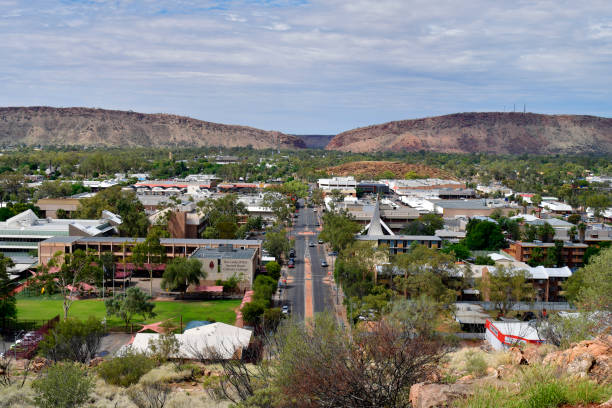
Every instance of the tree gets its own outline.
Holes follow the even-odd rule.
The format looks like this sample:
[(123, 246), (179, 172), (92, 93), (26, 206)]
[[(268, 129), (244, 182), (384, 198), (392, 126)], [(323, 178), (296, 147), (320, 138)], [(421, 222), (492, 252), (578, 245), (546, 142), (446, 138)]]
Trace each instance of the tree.
[(122, 222), (118, 228), (122, 236), (137, 237), (141, 237), (146, 235), (149, 226), (149, 222), (142, 203), (138, 199), (134, 192), (122, 190), (120, 186), (114, 186), (98, 192), (95, 196), (81, 200), (79, 204), (79, 208), (73, 218), (80, 218), (97, 219), (101, 217), (103, 209), (116, 213), (122, 218)]
[(235, 239), (239, 228), (238, 223), (240, 217), (248, 213), (245, 204), (239, 201), (237, 194), (228, 194), (216, 199), (210, 198), (197, 203), (198, 211), (202, 214), (206, 216), (209, 225), (203, 233), (203, 238), (212, 239)]
[(105, 334), (105, 329), (101, 322), (91, 315), (87, 320), (81, 320), (72, 318), (59, 322), (50, 332), (40, 344), (40, 348), (43, 354), (48, 358), (56, 362), (64, 360), (69, 360), (81, 363), (88, 363), (96, 354), (100, 347), (102, 338)]
[(578, 214), (572, 214), (568, 216), (567, 221), (575, 225), (579, 225), (577, 224), (581, 222), (581, 216)]
[(443, 218), (439, 215), (434, 213), (422, 214), (418, 219), (408, 223), (401, 232), (402, 234), (409, 235), (426, 235), (431, 236), (435, 235), (435, 231), (444, 228), (444, 222)]
[(93, 284), (100, 281), (102, 274), (102, 270), (98, 264), (98, 258), (91, 252), (86, 252), (82, 250), (77, 250), (71, 254), (67, 253), (57, 252), (47, 264), (40, 267), (40, 272), (38, 279), (45, 284), (54, 286), (60, 293), (63, 299), (63, 304), (64, 320), (68, 319), (68, 312), (71, 306), (76, 299), (73, 295), (83, 283), (89, 284)]
[(449, 254), (453, 254), (457, 260), (461, 260), (468, 259), (471, 255), (470, 250), (462, 243), (454, 243), (446, 246), (441, 250), (443, 253)]
[(533, 295), (533, 286), (528, 282), (529, 276), (527, 271), (504, 266), (497, 266), (493, 271), (482, 278), (479, 283), (479, 290), (486, 296), (488, 293), (489, 298), (504, 317), (513, 308), (516, 303), (532, 299)]
[(539, 207), (542, 201), (542, 198), (540, 194), (535, 194), (531, 197), (531, 201), (532, 203), (536, 208)]
[(124, 294), (118, 294), (116, 297), (107, 299), (105, 303), (107, 316), (111, 316), (114, 315), (122, 319), (127, 327), (135, 315), (141, 315), (145, 319), (153, 317), (157, 314), (153, 311), (155, 304), (150, 301), (151, 297), (137, 287), (132, 287), (127, 289)]
[(271, 261), (265, 264), (265, 266), (267, 275), (271, 277), (276, 280), (278, 280), (280, 276), (281, 271), (281, 267), (280, 264), (275, 261)]
[(56, 363), (47, 369), (44, 377), (36, 380), (32, 383), (32, 387), (37, 393), (35, 400), (37, 406), (44, 408), (72, 408), (84, 405), (88, 400), (91, 392), (94, 386), (94, 381), (88, 374), (87, 369), (76, 363)]
[(12, 259), (4, 256), (4, 254), (0, 253), (0, 319), (2, 322), (3, 327), (7, 320), (15, 319), (17, 316), (16, 300), (12, 292), (14, 286), (9, 278), (8, 269), (14, 266)]
[(271, 209), (274, 214), (276, 219), (278, 223), (284, 224), (288, 223), (291, 219), (293, 212), (293, 207), (290, 203), (287, 198), (274, 193), (265, 193), (263, 201), (263, 206)]
[(610, 315), (612, 311), (612, 247), (601, 251), (599, 255), (592, 258), (589, 264), (582, 268), (582, 279), (583, 283), (577, 297), (579, 306), (583, 310), (590, 312), (600, 312), (600, 314), (610, 320)]
[(576, 226), (574, 225), (568, 230), (568, 234), (571, 242), (575, 242), (575, 240), (578, 234), (578, 230)]
[(428, 248), (422, 245), (412, 245), (410, 252), (397, 255), (393, 263), (402, 274), (397, 276), (393, 279), (393, 283), (396, 289), (404, 294), (405, 297), (414, 298), (422, 295), (426, 295), (438, 302), (448, 304), (454, 302), (456, 298), (456, 290), (453, 286), (455, 282), (453, 278), (456, 274), (456, 268), (453, 255), (443, 253), (434, 249)]
[(263, 244), (263, 248), (267, 250), (271, 256), (273, 256), (276, 260), (280, 262), (282, 257), (290, 248), (290, 243), (287, 237), (285, 229), (281, 227), (276, 227), (276, 228), (267, 232)]
[(356, 328), (350, 332), (339, 328), (331, 315), (316, 315), (314, 324), (308, 325), (290, 322), (279, 327), (279, 344), (277, 385), (282, 393), (296, 407), (400, 407), (408, 405), (408, 390), (412, 384), (422, 381), (436, 369), (444, 354), (444, 348), (440, 342), (422, 336), (395, 320), (384, 319), (365, 329)]
[(470, 250), (497, 250), (505, 246), (505, 240), (502, 232), (500, 226), (496, 223), (488, 221), (482, 221), (474, 219), (471, 219), (468, 223), (466, 231), (466, 237), (464, 241), (467, 246)]
[(610, 198), (605, 194), (593, 194), (589, 195), (586, 201), (586, 205), (592, 209), (596, 218), (601, 218), (603, 211), (611, 205)]
[(310, 199), (313, 205), (318, 206), (319, 206), (323, 205), (324, 201), (324, 195), (323, 190), (319, 189), (320, 188), (316, 188), (312, 190), (312, 191)]
[(141, 267), (147, 267), (149, 271), (150, 283), (150, 296), (153, 296), (152, 290), (153, 288), (153, 270), (155, 266), (164, 263), (166, 258), (166, 252), (164, 247), (160, 243), (159, 237), (154, 234), (149, 234), (145, 240), (134, 245), (132, 252), (132, 259), (135, 264)]
[(167, 266), (163, 274), (163, 278), (160, 286), (165, 289), (180, 290), (185, 294), (190, 284), (198, 285), (201, 279), (206, 279), (206, 272), (202, 270), (202, 264), (198, 259), (179, 257), (172, 260)]
[(321, 232), (318, 237), (331, 245), (333, 250), (338, 252), (342, 250), (355, 240), (355, 235), (363, 228), (358, 223), (354, 221), (350, 214), (345, 211), (340, 212), (326, 212), (323, 216), (323, 227)]
[(555, 232), (554, 228), (547, 222), (544, 222), (544, 223), (538, 226), (537, 229), (538, 238), (543, 242), (548, 243), (552, 242), (554, 238)]

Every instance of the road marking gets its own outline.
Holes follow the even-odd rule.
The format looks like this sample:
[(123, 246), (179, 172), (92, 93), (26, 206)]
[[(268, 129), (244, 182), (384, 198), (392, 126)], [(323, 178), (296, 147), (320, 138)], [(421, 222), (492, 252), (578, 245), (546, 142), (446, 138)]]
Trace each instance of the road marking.
[(313, 318), (314, 314), (313, 291), (313, 284), (312, 279), (310, 255), (309, 250), (306, 254), (304, 261), (304, 295), (305, 315), (305, 319), (309, 319)]

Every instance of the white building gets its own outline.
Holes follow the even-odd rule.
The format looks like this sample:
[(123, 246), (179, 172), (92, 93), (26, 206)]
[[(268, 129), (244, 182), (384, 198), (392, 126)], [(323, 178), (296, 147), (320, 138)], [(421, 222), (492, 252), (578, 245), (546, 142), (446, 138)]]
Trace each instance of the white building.
[(338, 190), (347, 195), (355, 195), (356, 191), (357, 183), (354, 177), (350, 176), (346, 177), (336, 177), (330, 178), (318, 179), (318, 187), (326, 193), (329, 193), (334, 190)]
[[(179, 344), (179, 351), (170, 357), (175, 358), (195, 360), (223, 358), (224, 359), (230, 359), (233, 357), (240, 357), (242, 351), (248, 348), (252, 334), (252, 331), (223, 323), (218, 322), (186, 330), (181, 334), (174, 335)], [(132, 344), (128, 346), (134, 351), (147, 354), (150, 353), (150, 347), (151, 343), (159, 339), (160, 334), (154, 333), (139, 333), (135, 335)], [(120, 354), (122, 350), (117, 353)]]
[(487, 320), (485, 324), (485, 340), (496, 350), (504, 350), (511, 347), (528, 344), (540, 344), (544, 342), (539, 336), (536, 329), (527, 322), (517, 321), (495, 321)]

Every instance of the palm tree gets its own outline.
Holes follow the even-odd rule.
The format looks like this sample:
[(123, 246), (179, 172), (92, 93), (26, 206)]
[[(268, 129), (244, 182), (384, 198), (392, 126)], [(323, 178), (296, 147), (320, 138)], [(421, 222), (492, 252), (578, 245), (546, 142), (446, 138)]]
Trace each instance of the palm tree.
[(576, 226), (572, 226), (569, 230), (568, 233), (570, 240), (570, 241), (574, 242), (576, 237), (578, 233), (577, 227)]
[(587, 225), (586, 224), (581, 222), (582, 223), (578, 224), (578, 228), (580, 235), (580, 242), (582, 242), (583, 243), (585, 239), (585, 234), (587, 227)]
[(164, 272), (161, 284), (161, 287), (165, 289), (178, 289), (185, 294), (190, 284), (198, 285), (201, 279), (206, 278), (206, 272), (202, 270), (202, 265), (200, 261), (194, 258), (175, 258), (172, 262), (168, 264)]

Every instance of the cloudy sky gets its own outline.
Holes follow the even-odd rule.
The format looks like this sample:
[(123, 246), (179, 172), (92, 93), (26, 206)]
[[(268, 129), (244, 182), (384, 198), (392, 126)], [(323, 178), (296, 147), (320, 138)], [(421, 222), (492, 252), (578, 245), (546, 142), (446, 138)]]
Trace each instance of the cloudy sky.
[(81, 106), (179, 114), (213, 122), (241, 124), (293, 133), (331, 133), (386, 121), (469, 111), (499, 111), (517, 109), (543, 113), (570, 113), (612, 116), (612, 0), (552, 1), (334, 0), (0, 0), (0, 106)]

